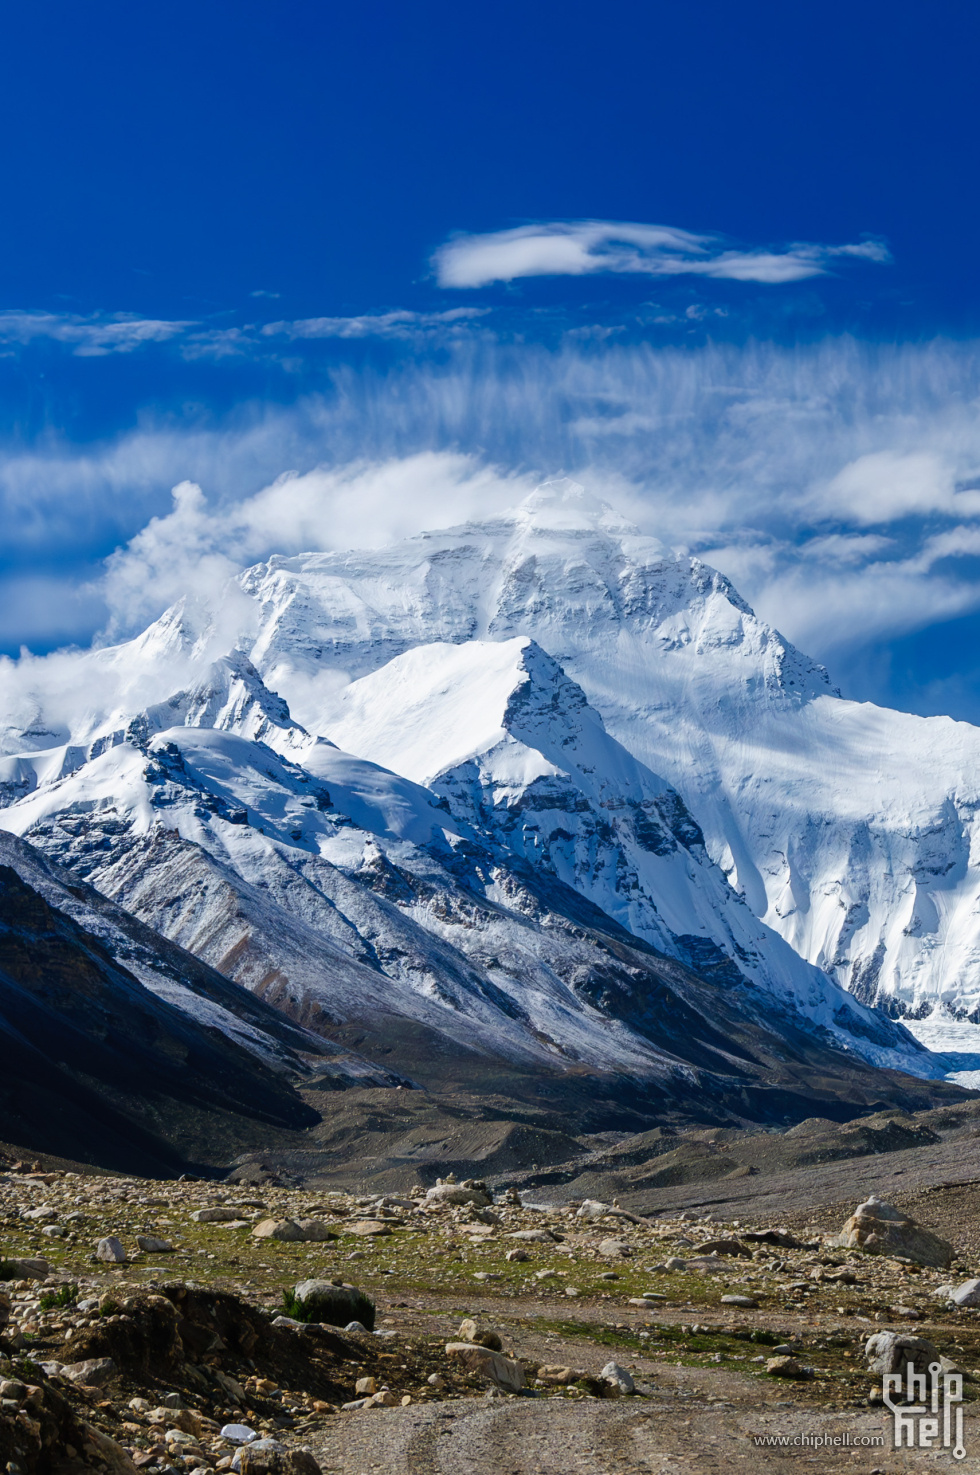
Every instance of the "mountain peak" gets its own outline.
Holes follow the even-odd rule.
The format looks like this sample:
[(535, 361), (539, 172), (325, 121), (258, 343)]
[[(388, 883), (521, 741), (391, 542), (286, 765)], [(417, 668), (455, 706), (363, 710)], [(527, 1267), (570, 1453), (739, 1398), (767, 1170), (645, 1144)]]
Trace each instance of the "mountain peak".
[(584, 486), (567, 477), (559, 477), (540, 483), (512, 512), (514, 519), (536, 529), (559, 532), (580, 531), (600, 531), (611, 533), (639, 535), (639, 530), (608, 503), (588, 492)]

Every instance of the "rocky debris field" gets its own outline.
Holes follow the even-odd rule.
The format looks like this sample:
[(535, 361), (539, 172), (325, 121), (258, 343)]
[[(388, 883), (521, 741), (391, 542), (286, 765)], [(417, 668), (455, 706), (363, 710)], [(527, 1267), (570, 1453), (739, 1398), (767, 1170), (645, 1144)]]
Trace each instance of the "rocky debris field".
[[(973, 1210), (928, 1222), (929, 1194), (918, 1211), (856, 1196), (832, 1226), (740, 1218), (720, 1222), (705, 1210), (646, 1216), (598, 1199), (561, 1203), (452, 1178), (399, 1195), (183, 1181), (156, 1181), (36, 1168), (21, 1162), (0, 1173), (0, 1463), (9, 1475), (65, 1475), (86, 1470), (304, 1475), (390, 1463), (393, 1470), (470, 1470), (480, 1436), (514, 1445), (513, 1471), (563, 1470), (561, 1448), (531, 1457), (537, 1405), (577, 1404), (609, 1471), (672, 1467), (644, 1459), (683, 1460), (684, 1431), (701, 1415), (725, 1426), (702, 1438), (768, 1469), (784, 1468), (750, 1444), (767, 1420), (881, 1430), (880, 1371), (932, 1356), (963, 1372), (968, 1403), (980, 1395), (980, 1263), (972, 1239)], [(642, 1411), (673, 1409), (663, 1426)], [(456, 1463), (432, 1463), (443, 1446)]]

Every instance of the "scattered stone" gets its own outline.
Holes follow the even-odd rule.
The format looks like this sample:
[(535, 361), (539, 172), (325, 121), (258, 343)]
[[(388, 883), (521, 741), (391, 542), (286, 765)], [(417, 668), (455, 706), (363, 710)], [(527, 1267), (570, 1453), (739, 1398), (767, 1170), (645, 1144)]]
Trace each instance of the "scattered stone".
[(955, 1305), (962, 1307), (971, 1307), (980, 1306), (980, 1279), (967, 1279), (950, 1291), (949, 1298)]
[(507, 1252), (505, 1257), (507, 1262), (512, 1263), (519, 1263), (528, 1261), (530, 1257), (526, 1251), (517, 1247)]
[(295, 1300), (301, 1306), (304, 1319), (350, 1329), (350, 1324), (356, 1320), (368, 1332), (374, 1330), (376, 1310), (374, 1301), (357, 1287), (343, 1283), (338, 1285), (326, 1280), (307, 1280), (296, 1284), (293, 1293)]
[(503, 1343), (498, 1333), (485, 1323), (472, 1318), (467, 1318), (461, 1322), (458, 1332), (459, 1338), (463, 1341), (479, 1345), (497, 1352), (502, 1351)]
[(587, 1374), (580, 1370), (573, 1369), (563, 1365), (542, 1365), (537, 1370), (536, 1377), (544, 1383), (553, 1386), (568, 1386), (585, 1378)]
[(727, 1273), (731, 1269), (722, 1258), (714, 1256), (693, 1256), (687, 1263), (687, 1268), (708, 1273)]
[(167, 1241), (153, 1236), (136, 1236), (136, 1243), (139, 1249), (147, 1253), (156, 1254), (172, 1253), (175, 1247)]
[(114, 1236), (110, 1236), (99, 1240), (95, 1251), (97, 1259), (109, 1263), (123, 1264), (127, 1262), (127, 1255), (124, 1247), (119, 1239)]
[(44, 1280), (50, 1272), (50, 1264), (42, 1258), (5, 1258), (4, 1263), (12, 1277), (27, 1280)]
[(358, 1379), (355, 1383), (355, 1392), (359, 1397), (372, 1396), (378, 1391), (377, 1382), (373, 1376), (366, 1376)]
[(392, 1231), (390, 1223), (382, 1220), (373, 1219), (359, 1221), (353, 1224), (344, 1226), (345, 1232), (361, 1236), (383, 1236), (390, 1235)]
[(224, 1426), (220, 1429), (220, 1437), (225, 1439), (235, 1444), (245, 1444), (257, 1440), (260, 1435), (248, 1425), (237, 1423), (232, 1423)]
[(623, 1258), (632, 1256), (633, 1252), (632, 1246), (627, 1242), (620, 1239), (610, 1238), (600, 1242), (597, 1248), (599, 1254), (609, 1258)]
[(679, 1257), (674, 1256), (668, 1258), (664, 1263), (664, 1269), (669, 1272), (676, 1273), (687, 1271), (688, 1266), (688, 1262)]
[(110, 1357), (100, 1359), (90, 1359), (62, 1366), (61, 1374), (74, 1382), (94, 1387), (100, 1386), (110, 1380), (117, 1371), (117, 1365)]
[(858, 1207), (846, 1222), (840, 1234), (831, 1241), (845, 1247), (862, 1249), (868, 1253), (891, 1255), (900, 1254), (921, 1265), (947, 1267), (956, 1253), (950, 1244), (885, 1202), (873, 1195)]
[(864, 1354), (870, 1371), (877, 1374), (898, 1373), (905, 1379), (907, 1367), (911, 1365), (915, 1373), (927, 1373), (929, 1364), (939, 1360), (939, 1354), (933, 1343), (927, 1339), (906, 1334), (884, 1331), (871, 1336), (865, 1345)]
[(766, 1229), (761, 1231), (747, 1231), (739, 1235), (744, 1243), (767, 1244), (790, 1249), (801, 1249), (805, 1248), (802, 1242), (785, 1230)]
[(203, 1223), (219, 1223), (228, 1222), (238, 1219), (240, 1216), (237, 1210), (225, 1207), (219, 1206), (215, 1207), (205, 1207), (192, 1212), (190, 1216), (194, 1222)]
[(512, 1232), (507, 1235), (508, 1238), (527, 1242), (550, 1244), (556, 1243), (556, 1236), (546, 1229), (536, 1228)]
[(720, 1238), (702, 1243), (698, 1248), (703, 1255), (716, 1255), (737, 1256), (751, 1258), (752, 1252), (736, 1239), (732, 1238)]
[(461, 1364), (466, 1372), (478, 1375), (492, 1383), (503, 1392), (516, 1393), (523, 1391), (525, 1384), (523, 1367), (518, 1362), (490, 1349), (467, 1342), (459, 1342), (446, 1344), (446, 1355)]
[(766, 1361), (765, 1370), (769, 1376), (797, 1380), (806, 1380), (812, 1378), (813, 1374), (812, 1369), (806, 1368), (794, 1357), (790, 1355), (781, 1355), (771, 1357)]
[(599, 1377), (605, 1383), (616, 1386), (621, 1394), (628, 1395), (635, 1393), (635, 1383), (630, 1373), (614, 1361), (609, 1361), (601, 1370)]
[(759, 1303), (754, 1297), (738, 1294), (726, 1294), (721, 1296), (721, 1304), (731, 1306), (747, 1309), (758, 1309)]
[(426, 1203), (447, 1203), (453, 1205), (463, 1205), (470, 1204), (480, 1207), (489, 1206), (492, 1202), (492, 1196), (485, 1184), (457, 1185), (446, 1182), (429, 1189), (426, 1195)]
[(337, 1239), (338, 1235), (329, 1229), (322, 1221), (309, 1219), (303, 1220), (283, 1219), (279, 1220), (268, 1218), (259, 1222), (252, 1230), (252, 1236), (261, 1239), (272, 1239), (282, 1242), (292, 1243), (307, 1242), (323, 1242)]

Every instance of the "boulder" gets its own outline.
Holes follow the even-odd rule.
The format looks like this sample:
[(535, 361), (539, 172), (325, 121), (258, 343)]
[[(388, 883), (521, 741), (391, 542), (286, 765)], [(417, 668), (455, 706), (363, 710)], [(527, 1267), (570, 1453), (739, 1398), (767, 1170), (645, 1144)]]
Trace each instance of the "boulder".
[(174, 1248), (168, 1241), (154, 1236), (136, 1236), (136, 1243), (139, 1249), (147, 1253), (155, 1254), (172, 1253)]
[(493, 1350), (467, 1342), (446, 1344), (446, 1355), (461, 1365), (466, 1372), (479, 1376), (492, 1383), (503, 1392), (516, 1393), (523, 1391), (525, 1385), (524, 1370), (520, 1363)]
[(765, 1229), (767, 1230), (741, 1232), (740, 1237), (743, 1242), (748, 1243), (772, 1245), (790, 1249), (804, 1249), (804, 1244), (787, 1231), (783, 1230)]
[(97, 1387), (109, 1381), (117, 1371), (116, 1363), (110, 1358), (86, 1360), (61, 1366), (62, 1375), (75, 1382), (88, 1386)]
[(796, 1380), (806, 1380), (813, 1376), (812, 1370), (803, 1366), (796, 1358), (790, 1355), (773, 1356), (767, 1360), (765, 1369), (767, 1374), (771, 1376)]
[(382, 1220), (373, 1219), (360, 1221), (344, 1226), (345, 1232), (365, 1237), (384, 1236), (391, 1234), (392, 1230), (389, 1222)]
[(973, 1307), (980, 1306), (980, 1279), (975, 1278), (966, 1280), (952, 1289), (949, 1294), (949, 1299), (956, 1305), (962, 1307)]
[(240, 1219), (240, 1214), (237, 1210), (220, 1206), (202, 1208), (192, 1212), (190, 1217), (194, 1222), (203, 1223), (226, 1223)]
[(356, 1286), (315, 1279), (301, 1282), (295, 1286), (293, 1295), (301, 1310), (303, 1319), (309, 1322), (319, 1322), (346, 1328), (353, 1322), (358, 1322), (369, 1331), (374, 1329), (376, 1312), (375, 1303)]
[(485, 1323), (472, 1318), (466, 1318), (461, 1323), (457, 1334), (461, 1340), (482, 1346), (498, 1352), (502, 1351), (503, 1344), (499, 1334)]
[(903, 1256), (919, 1264), (937, 1267), (947, 1267), (956, 1253), (950, 1244), (885, 1202), (872, 1195), (867, 1201), (859, 1205), (832, 1242), (848, 1248), (859, 1248), (869, 1253)]
[(592, 1222), (612, 1212), (612, 1206), (600, 1201), (586, 1199), (578, 1209), (576, 1217)]
[(542, 1365), (537, 1370), (536, 1376), (541, 1381), (551, 1386), (568, 1386), (587, 1377), (585, 1372), (562, 1365)]
[(123, 1264), (127, 1262), (127, 1255), (124, 1247), (119, 1239), (113, 1236), (108, 1236), (98, 1241), (95, 1253), (97, 1259), (108, 1263)]
[(626, 1395), (635, 1393), (635, 1383), (630, 1373), (614, 1361), (610, 1361), (600, 1370), (600, 1379), (611, 1386), (615, 1386), (621, 1394)]
[(492, 1196), (485, 1187), (468, 1186), (444, 1183), (429, 1189), (426, 1194), (426, 1203), (446, 1203), (452, 1205), (462, 1205), (471, 1204), (481, 1208), (492, 1204)]
[(622, 1258), (632, 1256), (633, 1252), (632, 1246), (627, 1242), (613, 1237), (600, 1242), (597, 1248), (600, 1255), (609, 1258)]
[(323, 1221), (315, 1219), (279, 1219), (267, 1218), (260, 1221), (252, 1230), (253, 1237), (291, 1243), (308, 1242), (323, 1242), (336, 1240), (339, 1236), (329, 1228)]
[(732, 1238), (719, 1238), (702, 1243), (697, 1247), (702, 1255), (714, 1255), (737, 1256), (751, 1258), (752, 1252), (736, 1239)]
[(6, 1279), (44, 1280), (50, 1272), (50, 1264), (42, 1258), (19, 1258), (9, 1259), (0, 1257), (0, 1274)]
[(339, 1236), (329, 1228), (323, 1221), (316, 1219), (299, 1219), (294, 1221), (301, 1232), (304, 1241), (313, 1242), (324, 1242), (336, 1240)]
[(910, 1364), (916, 1373), (927, 1373), (930, 1363), (939, 1362), (938, 1350), (929, 1339), (884, 1330), (870, 1337), (865, 1345), (864, 1354), (870, 1371), (881, 1376), (891, 1373), (900, 1373), (904, 1379), (907, 1375), (907, 1369)]
[(676, 1256), (671, 1256), (664, 1263), (664, 1270), (673, 1273), (678, 1273), (686, 1271), (688, 1267), (688, 1262), (681, 1258)]

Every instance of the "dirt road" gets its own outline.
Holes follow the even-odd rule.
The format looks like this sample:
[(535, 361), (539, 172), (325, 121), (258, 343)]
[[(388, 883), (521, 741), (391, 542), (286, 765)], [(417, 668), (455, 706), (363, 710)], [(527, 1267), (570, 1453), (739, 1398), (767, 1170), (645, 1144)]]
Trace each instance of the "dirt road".
[[(370, 1409), (342, 1417), (317, 1436), (313, 1446), (326, 1475), (508, 1475), (725, 1475), (741, 1469), (754, 1475), (785, 1475), (800, 1471), (840, 1472), (844, 1475), (896, 1475), (900, 1472), (953, 1469), (980, 1473), (980, 1419), (966, 1419), (967, 1459), (956, 1462), (948, 1451), (893, 1450), (890, 1420), (879, 1410), (827, 1411), (803, 1408), (779, 1397), (779, 1388), (760, 1396), (759, 1382), (724, 1369), (663, 1368), (647, 1396), (616, 1401), (491, 1397), (393, 1409)], [(801, 1440), (781, 1447), (754, 1443), (759, 1438)], [(875, 1438), (884, 1443), (860, 1445)]]

